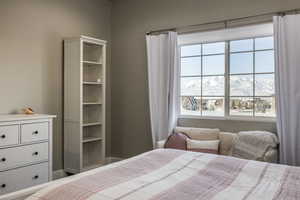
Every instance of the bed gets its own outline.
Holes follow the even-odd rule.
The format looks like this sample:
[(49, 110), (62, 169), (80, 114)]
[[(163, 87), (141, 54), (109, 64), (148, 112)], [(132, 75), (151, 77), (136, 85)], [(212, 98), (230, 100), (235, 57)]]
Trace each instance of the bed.
[[(158, 149), (140, 155), (135, 157), (70, 177), (62, 179), (33, 190), (28, 190), (25, 192), (20, 192), (18, 195), (23, 197), (34, 192), (27, 200), (119, 200), (195, 200), (206, 200), (210, 199), (217, 200), (247, 200), (277, 200), (282, 199), (287, 200), (300, 199), (300, 168), (262, 162), (246, 160), (225, 156), (168, 149)], [(9, 197), (13, 200), (13, 195)], [(9, 199), (8, 195), (5, 199)]]

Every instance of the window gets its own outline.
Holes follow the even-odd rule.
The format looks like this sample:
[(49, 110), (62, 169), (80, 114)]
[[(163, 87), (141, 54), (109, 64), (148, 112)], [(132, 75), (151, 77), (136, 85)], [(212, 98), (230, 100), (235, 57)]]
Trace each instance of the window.
[(274, 75), (274, 59), (273, 36), (267, 37), (259, 37), (240, 40), (230, 40), (221, 42), (186, 45), (181, 46), (181, 70), (180, 79), (181, 85), (180, 93), (181, 115), (215, 116), (219, 117), (230, 116), (265, 117), (275, 117)]
[(229, 41), (230, 61), (229, 67), (230, 91), (230, 115), (234, 116), (238, 115), (247, 116), (252, 116), (275, 117), (274, 74), (274, 60), (273, 37), (264, 37), (262, 38), (258, 38), (242, 40)]
[(181, 49), (181, 108), (182, 114), (191, 115), (216, 116), (224, 116), (224, 100), (225, 95), (224, 91), (225, 71), (225, 42), (219, 42), (217, 43), (211, 43), (195, 45), (183, 46)]

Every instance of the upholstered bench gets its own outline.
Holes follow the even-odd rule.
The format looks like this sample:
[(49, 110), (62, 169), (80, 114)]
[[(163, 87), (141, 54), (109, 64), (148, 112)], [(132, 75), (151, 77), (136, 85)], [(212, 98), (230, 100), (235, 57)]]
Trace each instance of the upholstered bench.
[[(220, 140), (219, 147), (219, 154), (221, 155), (232, 156), (234, 142), (237, 136), (237, 133), (227, 132), (223, 132), (218, 129), (201, 128), (185, 127), (176, 127), (174, 130), (175, 133), (184, 133), (194, 140)], [(278, 149), (276, 148), (269, 148), (265, 153), (262, 159), (259, 159), (262, 161), (276, 163), (278, 162)], [(162, 140), (157, 142), (156, 147), (159, 148), (163, 148), (166, 140)]]

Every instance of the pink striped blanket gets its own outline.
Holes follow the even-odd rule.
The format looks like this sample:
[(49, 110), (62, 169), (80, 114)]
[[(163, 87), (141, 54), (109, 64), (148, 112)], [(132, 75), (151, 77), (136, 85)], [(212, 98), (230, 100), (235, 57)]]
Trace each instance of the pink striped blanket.
[(62, 179), (58, 181), (28, 198), (28, 200), (195, 200), (265, 200), (289, 200), (300, 199), (300, 168), (234, 158), (209, 154), (166, 149), (160, 149), (145, 153), (135, 157), (80, 174), (66, 179)]

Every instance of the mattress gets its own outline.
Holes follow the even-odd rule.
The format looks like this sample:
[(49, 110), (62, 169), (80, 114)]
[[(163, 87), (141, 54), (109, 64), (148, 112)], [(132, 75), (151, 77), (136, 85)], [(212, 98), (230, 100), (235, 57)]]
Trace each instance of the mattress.
[(168, 149), (158, 149), (140, 155), (135, 157), (64, 179), (60, 180), (29, 197), (27, 200), (118, 200), (203, 200), (267, 200), (275, 200), (280, 199), (285, 200), (300, 199), (300, 168), (262, 162), (246, 160), (225, 156)]

